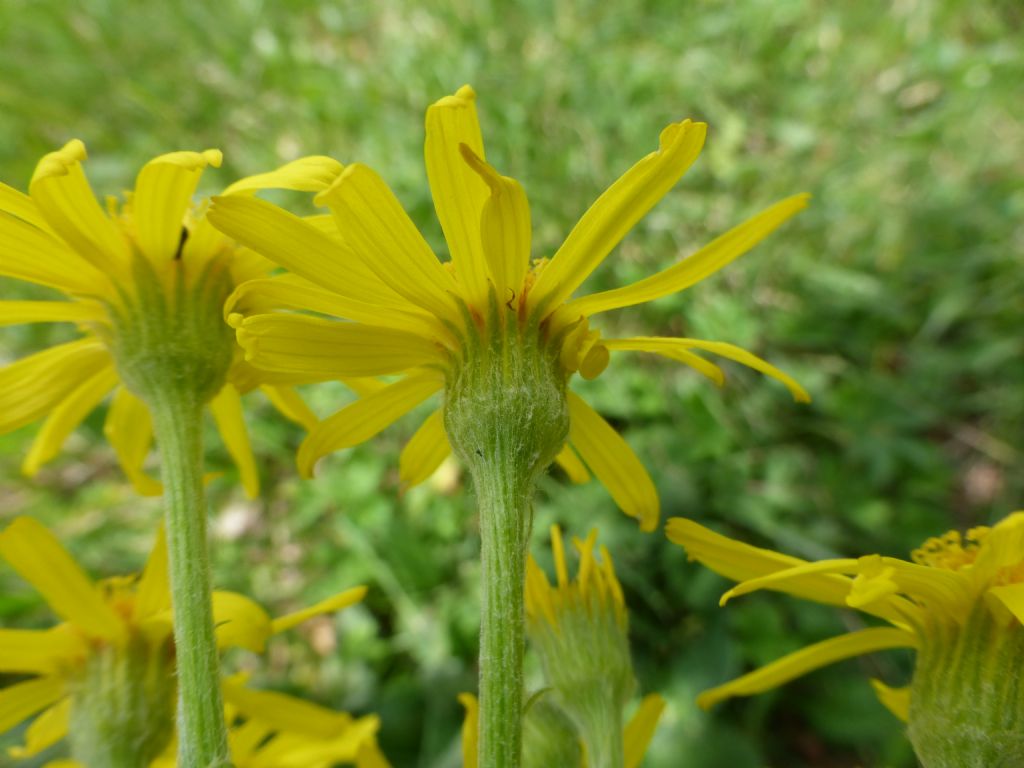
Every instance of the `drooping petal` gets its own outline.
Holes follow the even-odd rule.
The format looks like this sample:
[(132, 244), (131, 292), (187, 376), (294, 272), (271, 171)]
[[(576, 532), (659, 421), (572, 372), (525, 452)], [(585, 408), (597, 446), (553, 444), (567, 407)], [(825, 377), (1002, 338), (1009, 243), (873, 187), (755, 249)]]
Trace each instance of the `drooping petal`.
[(0, 301), (0, 326), (7, 326), (25, 323), (46, 322), (65, 322), (80, 323), (103, 320), (107, 316), (101, 304), (92, 302), (76, 301)]
[(18, 759), (22, 759), (34, 756), (61, 740), (67, 735), (68, 729), (71, 701), (70, 697), (65, 697), (41, 713), (25, 731), (25, 745), (12, 747), (8, 750), (10, 755)]
[(909, 721), (909, 713), (911, 690), (909, 686), (898, 688), (891, 687), (877, 679), (871, 679), (870, 683), (879, 700), (892, 714), (905, 723)]
[(59, 677), (44, 677), (30, 680), (12, 685), (0, 690), (0, 733), (5, 732), (29, 717), (57, 702), (65, 693), (65, 681)]
[(210, 408), (219, 432), (227, 449), (238, 469), (241, 483), (248, 498), (253, 499), (259, 495), (259, 476), (248, 433), (245, 423), (241, 400), (238, 390), (228, 382), (210, 402)]
[(261, 385), (260, 389), (277, 410), (287, 418), (308, 430), (313, 428), (319, 420), (294, 388), (282, 386)]
[(276, 729), (302, 734), (308, 737), (329, 738), (336, 735), (351, 722), (351, 717), (344, 713), (334, 711), (292, 696), (270, 691), (259, 691), (226, 680), (221, 683), (225, 702), (235, 707), (248, 718), (260, 721)]
[(748, 251), (784, 222), (807, 206), (809, 195), (801, 194), (784, 199), (719, 237), (686, 259), (656, 274), (630, 285), (574, 299), (567, 304), (564, 310), (588, 316), (609, 310), (647, 302), (684, 290), (711, 275)]
[(223, 195), (233, 195), (265, 189), (282, 189), (309, 192), (319, 192), (328, 188), (343, 170), (342, 164), (335, 159), (325, 156), (306, 156), (290, 162), (270, 172), (258, 174), (238, 180), (224, 190)]
[(659, 499), (654, 485), (642, 464), (622, 438), (603, 418), (578, 396), (570, 392), (568, 398), (570, 417), (569, 439), (589, 468), (605, 486), (624, 513), (639, 519), (641, 530), (652, 531), (657, 524), (659, 513)]
[(360, 747), (356, 759), (356, 768), (392, 768), (391, 764), (381, 750), (375, 738), (371, 738), (364, 741)]
[(404, 488), (410, 488), (428, 479), (452, 452), (444, 427), (442, 410), (438, 409), (427, 418), (405, 445), (400, 456), (400, 482)]
[(206, 217), (224, 233), (316, 286), (325, 288), (337, 294), (336, 301), (340, 302), (342, 297), (368, 304), (401, 309), (413, 309), (355, 253), (343, 242), (333, 239), (295, 215), (265, 201), (245, 196), (215, 196)]
[(301, 610), (273, 619), (271, 623), (271, 630), (274, 635), (294, 627), (316, 616), (340, 611), (363, 600), (367, 592), (367, 587), (359, 586), (344, 591)]
[(718, 366), (691, 352), (676, 340), (657, 337), (635, 337), (620, 339), (609, 339), (603, 340), (604, 346), (613, 351), (642, 351), (655, 353), (684, 364), (694, 369), (714, 382), (717, 386), (723, 386), (725, 381), (725, 374)]
[(585, 483), (589, 481), (590, 475), (586, 467), (580, 459), (570, 444), (567, 442), (555, 458), (555, 462), (565, 471), (570, 481), (577, 484)]
[(328, 206), (334, 214), (341, 237), (351, 250), (393, 290), (414, 304), (441, 318), (458, 319), (451, 297), (459, 292), (455, 280), (443, 267), (385, 182), (367, 166), (356, 164), (348, 166), (330, 189), (317, 196), (316, 204)]
[(840, 660), (882, 650), (915, 647), (916, 643), (914, 636), (902, 630), (891, 628), (870, 628), (835, 637), (804, 648), (721, 686), (705, 691), (698, 696), (697, 703), (702, 709), (708, 709), (718, 703), (732, 697), (754, 695), (782, 685), (807, 673)]
[(210, 149), (202, 152), (181, 151), (164, 154), (146, 163), (138, 174), (132, 199), (132, 212), (139, 244), (144, 254), (155, 262), (170, 260), (176, 255), (182, 243), (182, 232), (186, 211), (190, 205), (201, 175), (207, 166), (220, 167), (223, 154), (218, 150)]
[(444, 382), (439, 375), (431, 373), (416, 373), (388, 386), (378, 392), (359, 399), (318, 424), (309, 434), (300, 447), (297, 460), (300, 474), (305, 477), (310, 477), (317, 460), (331, 452), (361, 443), (384, 429), (442, 387)]
[(624, 768), (639, 768), (648, 747), (656, 729), (659, 720), (666, 706), (666, 701), (659, 694), (649, 694), (643, 698), (637, 710), (625, 727), (623, 736), (625, 757)]
[(464, 708), (465, 712), (461, 733), (461, 741), (463, 761), (463, 768), (477, 768), (478, 760), (479, 703), (475, 695), (468, 693), (459, 693), (458, 700)]
[[(695, 560), (716, 573), (734, 581), (742, 582), (805, 565), (807, 561), (755, 546), (721, 535), (689, 519), (675, 517), (669, 519), (666, 526), (666, 534), (669, 540), (685, 549), (690, 560)], [(772, 589), (806, 599), (835, 606), (845, 606), (852, 584), (851, 578), (837, 574), (819, 574), (816, 578), (776, 584)]]
[(107, 278), (91, 264), (69, 248), (66, 244), (55, 236), (24, 221), (4, 213), (0, 212), (0, 275), (27, 281), (54, 288), (69, 294), (87, 294), (101, 292), (108, 284)]
[(433, 342), (407, 332), (355, 323), (342, 323), (311, 317), (284, 314), (251, 316), (241, 321), (237, 334), (238, 342), (246, 350), (246, 358), (254, 367), (276, 371), (309, 374), (312, 381), (351, 376), (355, 377), (372, 376), (398, 372), (414, 367), (443, 361), (442, 352)]
[(991, 587), (985, 594), (985, 599), (991, 610), (1005, 623), (1016, 622), (1024, 625), (1024, 583), (1017, 583)]
[(144, 472), (143, 465), (152, 445), (153, 431), (151, 416), (145, 404), (123, 386), (116, 391), (104, 425), (104, 434), (114, 449), (121, 467), (137, 492), (145, 496), (157, 496), (162, 494), (162, 484)]
[(271, 633), (271, 620), (264, 609), (252, 600), (237, 593), (224, 591), (213, 591), (212, 596), (213, 612), (218, 648), (239, 647), (261, 654)]
[(725, 593), (720, 600), (720, 605), (724, 606), (731, 599), (763, 589), (774, 589), (779, 585), (784, 583), (788, 586), (797, 585), (796, 588), (802, 592), (816, 589), (822, 575), (849, 574), (857, 569), (858, 559), (848, 558), (810, 562), (743, 581)]
[(129, 246), (114, 224), (105, 214), (94, 195), (81, 166), (81, 161), (86, 159), (85, 145), (79, 140), (70, 140), (61, 150), (47, 154), (39, 161), (30, 184), (30, 195), (50, 227), (80, 255), (103, 273), (126, 268), (129, 260)]
[(86, 417), (111, 391), (117, 385), (118, 375), (112, 363), (86, 379), (53, 408), (34, 440), (22, 465), (22, 471), (29, 477), (34, 476), (42, 465), (57, 455), (68, 437)]
[(6, 184), (0, 182), (0, 212), (9, 214), (47, 232), (53, 233), (35, 203), (29, 196)]
[(797, 402), (810, 402), (810, 396), (803, 387), (790, 376), (764, 360), (734, 345), (726, 343), (685, 338), (655, 337), (638, 337), (629, 339), (608, 340), (604, 343), (612, 349), (635, 349), (652, 352), (676, 359), (687, 364), (692, 364), (690, 359), (683, 357), (691, 349), (697, 349), (715, 354), (740, 363), (762, 373), (783, 383)]
[(103, 598), (102, 594), (52, 533), (35, 520), (27, 517), (18, 517), (0, 533), (0, 553), (21, 576), (43, 596), (55, 614), (75, 625), (87, 635), (116, 640), (123, 634), (123, 622)]
[(145, 567), (136, 588), (135, 607), (135, 616), (138, 621), (171, 609), (170, 586), (166, 537), (163, 525), (159, 525), (156, 537)]
[(507, 303), (520, 297), (516, 294), (521, 288), (529, 265), (532, 234), (528, 199), (521, 185), (515, 180), (500, 174), (464, 144), (459, 146), (465, 161), (487, 184), (489, 191), (481, 213), (480, 234), (488, 273), (494, 284), (497, 297), (500, 302)]
[(34, 421), (55, 407), (73, 392), (85, 378), (89, 378), (110, 364), (111, 357), (100, 341), (93, 338), (85, 338), (56, 346), (17, 361), (0, 370), (0, 434), (11, 431)]
[(79, 638), (65, 626), (45, 630), (0, 629), (0, 671), (7, 673), (20, 673), (53, 674), (59, 672), (66, 660), (82, 652), (83, 646)]
[(466, 164), (460, 152), (460, 145), (464, 145), (477, 157), (484, 158), (484, 148), (475, 105), (475, 91), (466, 84), (453, 95), (444, 97), (428, 108), (426, 115), (425, 161), (428, 179), (436, 211), (447, 242), (463, 297), (472, 305), (481, 306), (486, 299), (488, 288), (488, 270), (481, 239), (481, 213), (488, 195), (486, 183)]
[(644, 157), (607, 189), (582, 217), (539, 276), (530, 294), (529, 305), (531, 309), (541, 305), (552, 309), (565, 301), (584, 281), (628, 232), (675, 184), (697, 157), (703, 145), (707, 125), (686, 120), (668, 126), (660, 133), (658, 150)]

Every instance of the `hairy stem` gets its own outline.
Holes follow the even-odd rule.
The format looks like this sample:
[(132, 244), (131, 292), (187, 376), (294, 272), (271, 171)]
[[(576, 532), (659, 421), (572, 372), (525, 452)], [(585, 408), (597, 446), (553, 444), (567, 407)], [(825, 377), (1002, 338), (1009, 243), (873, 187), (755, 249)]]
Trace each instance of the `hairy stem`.
[(229, 765), (226, 732), (219, 679), (219, 663), (214, 631), (207, 535), (207, 509), (202, 478), (202, 403), (188, 392), (153, 392), (147, 399), (153, 416), (156, 437), (161, 452), (170, 583), (174, 618), (174, 633), (179, 696), (178, 718), (179, 738), (179, 767), (184, 768), (212, 768)]

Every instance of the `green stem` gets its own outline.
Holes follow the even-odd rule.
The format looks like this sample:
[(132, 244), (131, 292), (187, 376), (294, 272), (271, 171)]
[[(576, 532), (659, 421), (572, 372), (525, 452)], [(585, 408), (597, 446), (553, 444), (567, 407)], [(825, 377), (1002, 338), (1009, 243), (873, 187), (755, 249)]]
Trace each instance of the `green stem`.
[(522, 477), (498, 456), (494, 462), (480, 462), (473, 473), (474, 483), (479, 499), (482, 557), (482, 610), (480, 644), (480, 681), (479, 768), (518, 768), (521, 762), (522, 738), (525, 560), (532, 512), (531, 503), (532, 481)]
[(161, 391), (154, 387), (147, 399), (153, 416), (156, 437), (161, 454), (165, 504), (165, 515), (179, 695), (179, 767), (184, 768), (212, 768), (229, 764), (224, 716), (219, 677), (219, 663), (214, 631), (207, 538), (207, 509), (202, 477), (202, 402), (186, 392)]
[(582, 691), (574, 701), (573, 713), (587, 750), (588, 768), (624, 768), (624, 749), (622, 719), (622, 710), (616, 701), (617, 697), (613, 695), (610, 684), (598, 685), (592, 692)]

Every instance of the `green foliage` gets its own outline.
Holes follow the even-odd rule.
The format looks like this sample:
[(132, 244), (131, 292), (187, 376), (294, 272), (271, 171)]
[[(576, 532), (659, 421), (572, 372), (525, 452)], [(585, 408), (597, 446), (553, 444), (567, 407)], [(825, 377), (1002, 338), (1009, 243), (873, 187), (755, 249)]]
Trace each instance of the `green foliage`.
[[(535, 256), (550, 254), (595, 195), (655, 144), (662, 126), (685, 115), (709, 122), (708, 146), (695, 167), (592, 277), (593, 289), (621, 285), (680, 259), (717, 234), (781, 197), (803, 190), (814, 194), (810, 209), (727, 271), (679, 296), (600, 318), (602, 333), (680, 334), (740, 343), (791, 372), (813, 393), (813, 405), (795, 406), (781, 386), (731, 366), (723, 391), (669, 362), (624, 353), (597, 382), (573, 385), (620, 428), (654, 475), (667, 515), (689, 515), (731, 535), (808, 558), (876, 552), (902, 555), (930, 534), (998, 519), (1024, 498), (1019, 439), (1024, 421), (1020, 271), (1024, 126), (1019, 89), (1024, 73), (1021, 9), (1009, 1), (814, 4), (805, 0), (676, 3), (524, 2), (383, 3), (327, 2), (114, 3), (7, 0), (0, 7), (0, 179), (23, 189), (39, 156), (75, 135), (87, 141), (92, 182), (100, 195), (129, 188), (142, 162), (169, 149), (220, 147), (226, 167), (203, 177), (206, 191), (308, 152), (377, 166), (443, 255), (421, 159), (424, 107), (468, 81), (477, 88), (489, 160), (528, 189), (535, 226)], [(382, 745), (397, 767), (458, 765), (458, 691), (475, 689), (477, 535), (470, 492), (453, 472), (399, 496), (396, 453), (419, 422), (412, 418), (365, 446), (325, 460), (315, 482), (297, 480), (293, 456), (300, 436), (253, 394), (248, 415), (266, 489), (258, 503), (243, 502), (232, 465), (211, 434), (212, 495), (216, 582), (283, 612), (360, 582), (372, 585), (365, 604), (275, 638), (266, 657), (233, 656), (229, 666), (254, 670), (257, 683), (384, 718)], [(598, 524), (626, 589), (641, 690), (662, 692), (670, 704), (645, 764), (657, 768), (911, 766), (900, 725), (871, 697), (867, 676), (905, 683), (908, 658), (889, 653), (824, 670), (770, 694), (701, 713), (692, 702), (698, 691), (795, 648), (855, 625), (852, 615), (762, 594), (716, 608), (725, 583), (694, 566), (659, 534), (642, 535), (596, 484), (570, 488), (557, 471), (541, 482), (533, 550), (544, 558), (546, 525), (556, 520), (577, 535)], [(102, 414), (95, 414), (35, 483), (17, 475), (34, 426), (0, 438), (0, 522), (26, 512), (51, 525), (96, 576), (135, 570), (145, 559), (159, 505), (132, 495), (101, 436)], [(0, 625), (41, 627), (52, 619), (6, 565), (0, 565)], [(0, 334), (0, 356), (11, 360), (68, 335), (67, 328), (10, 328)], [(350, 396), (329, 385), (306, 392), (319, 414), (328, 415)], [(5, 295), (42, 295), (5, 282)]]

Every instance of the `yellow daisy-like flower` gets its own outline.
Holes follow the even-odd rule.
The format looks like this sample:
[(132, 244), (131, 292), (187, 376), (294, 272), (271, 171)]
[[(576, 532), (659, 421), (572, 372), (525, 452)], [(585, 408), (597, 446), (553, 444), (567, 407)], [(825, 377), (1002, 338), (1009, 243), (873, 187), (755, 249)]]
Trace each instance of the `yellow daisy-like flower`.
[(724, 595), (722, 602), (763, 588), (827, 604), (856, 608), (891, 625), (867, 628), (817, 643), (701, 695), (697, 703), (706, 708), (730, 697), (758, 694), (835, 661), (889, 648), (916, 648), (915, 674), (909, 686), (895, 690), (876, 680), (872, 682), (883, 704), (908, 724), (908, 733), (924, 766), (984, 766), (1024, 764), (1024, 689), (1020, 685), (1024, 640), (1024, 512), (1015, 512), (992, 527), (973, 528), (963, 537), (957, 530), (929, 540), (912, 553), (913, 562), (879, 555), (809, 562), (728, 539), (692, 521), (676, 517), (668, 521), (667, 537), (687, 550), (689, 557), (739, 584)]
[[(47, 630), (0, 629), (0, 673), (35, 675), (29, 679), (0, 690), (0, 733), (41, 712), (26, 731), (26, 745), (11, 750), (16, 757), (32, 756), (70, 734), (72, 746), (102, 729), (106, 734), (131, 733), (130, 748), (158, 756), (172, 734), (175, 704), (173, 628), (165, 543), (162, 532), (157, 538), (143, 573), (138, 577), (116, 577), (93, 583), (50, 531), (32, 519), (21, 516), (0, 533), (0, 555), (43, 596), (63, 622)], [(254, 601), (234, 592), (212, 593), (218, 647), (239, 647), (262, 653), (268, 638), (319, 614), (341, 610), (362, 600), (367, 589), (360, 585), (303, 610), (272, 620)]]
[[(130, 377), (153, 367), (149, 360), (163, 357), (182, 376), (210, 378), (211, 413), (250, 497), (258, 493), (258, 476), (242, 414), (240, 395), (259, 387), (284, 415), (308, 428), (317, 420), (289, 385), (288, 378), (264, 375), (245, 363), (219, 318), (224, 297), (239, 283), (269, 274), (274, 265), (229, 241), (206, 221), (205, 205), (192, 202), (203, 169), (221, 164), (220, 151), (175, 152), (157, 157), (143, 167), (122, 205), (109, 197), (106, 212), (99, 205), (84, 174), (85, 146), (75, 140), (40, 160), (26, 194), (0, 183), (0, 274), (62, 291), (67, 300), (0, 302), (0, 325), (36, 322), (72, 322), (84, 331), (82, 338), (24, 358), (0, 370), (0, 434), (47, 416), (22, 467), (29, 476), (57, 454), (65, 440), (97, 404), (114, 391), (104, 430), (126, 474), (142, 494), (159, 495), (161, 486), (143, 470), (153, 433), (151, 417)], [(308, 157), (272, 172), (243, 179), (224, 190), (227, 197), (247, 196), (264, 187), (321, 192), (341, 168), (330, 158)], [(170, 333), (160, 325), (164, 316), (179, 315)]]
[[(605, 368), (613, 351), (648, 351), (688, 364), (721, 385), (725, 377), (720, 368), (697, 353), (707, 352), (740, 362), (781, 380), (799, 401), (808, 396), (793, 379), (757, 357), (730, 344), (695, 339), (651, 337), (603, 339), (589, 320), (602, 312), (650, 301), (688, 288), (737, 258), (807, 204), (804, 194), (777, 203), (679, 263), (630, 286), (576, 298), (574, 292), (632, 228), (676, 182), (696, 158), (704, 141), (705, 125), (687, 120), (667, 126), (660, 136), (658, 149), (638, 162), (597, 199), (551, 258), (532, 261), (528, 198), (517, 181), (501, 175), (485, 161), (473, 90), (467, 85), (427, 110), (425, 156), (428, 179), (452, 260), (439, 261), (382, 178), (363, 164), (350, 164), (315, 201), (330, 208), (336, 227), (325, 232), (322, 221), (304, 221), (266, 202), (238, 196), (216, 199), (208, 217), (216, 227), (292, 272), (243, 285), (228, 302), (247, 360), (260, 369), (313, 379), (400, 373), (404, 378), (348, 406), (313, 429), (299, 451), (299, 471), (308, 476), (320, 456), (364, 441), (440, 390), (445, 389), (447, 408), (428, 417), (402, 453), (401, 478), (408, 486), (424, 480), (452, 450), (453, 403), (472, 394), (464, 380), (489, 376), (502, 367), (508, 379), (535, 368), (567, 415), (528, 408), (544, 399), (531, 389), (525, 407), (539, 429), (548, 422), (557, 445), (552, 454), (575, 479), (586, 479), (586, 463), (626, 513), (638, 518), (646, 531), (655, 528), (659, 498), (643, 466), (614, 429), (579, 397), (564, 390), (573, 373), (594, 379)], [(488, 355), (504, 362), (473, 372), (478, 360)], [(274, 309), (305, 310), (328, 316), (267, 312)], [(544, 467), (551, 459), (545, 446), (537, 459)]]
[[(665, 701), (659, 694), (649, 694), (642, 699), (636, 710), (624, 727), (622, 737), (624, 748), (624, 768), (639, 768), (649, 746), (666, 705)], [(472, 693), (461, 693), (457, 698), (466, 711), (461, 732), (462, 742), (463, 768), (477, 768), (478, 762), (479, 702)], [(552, 764), (534, 759), (527, 740), (527, 748), (523, 754), (523, 768), (548, 768)], [(585, 754), (579, 749), (580, 759), (579, 768), (589, 768)], [(526, 717), (526, 727), (530, 728), (530, 714), (528, 710)], [(570, 764), (564, 768), (577, 768)]]

